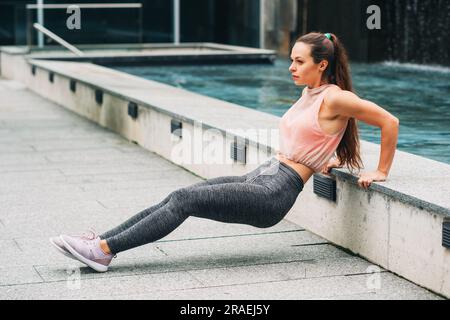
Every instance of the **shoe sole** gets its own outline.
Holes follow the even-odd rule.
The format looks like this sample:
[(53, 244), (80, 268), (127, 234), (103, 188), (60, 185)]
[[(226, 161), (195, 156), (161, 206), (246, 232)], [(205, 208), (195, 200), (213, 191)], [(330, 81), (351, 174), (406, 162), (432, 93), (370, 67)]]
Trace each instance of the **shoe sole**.
[(60, 239), (63, 243), (65, 248), (77, 259), (93, 269), (99, 272), (106, 272), (108, 269), (108, 267), (101, 264), (95, 262), (86, 258), (81, 255), (74, 249), (60, 236)]
[(72, 259), (77, 260), (71, 253), (65, 250), (59, 246), (50, 238), (49, 240), (52, 245), (61, 253), (67, 257), (71, 258)]

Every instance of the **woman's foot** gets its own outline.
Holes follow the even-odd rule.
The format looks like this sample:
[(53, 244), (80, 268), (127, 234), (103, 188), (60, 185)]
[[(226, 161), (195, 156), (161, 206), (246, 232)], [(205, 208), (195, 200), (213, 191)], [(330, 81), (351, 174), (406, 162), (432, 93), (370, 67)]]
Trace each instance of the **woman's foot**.
[(111, 260), (117, 256), (110, 253), (105, 253), (102, 249), (100, 243), (101, 239), (97, 236), (98, 237), (92, 239), (69, 236), (70, 235), (61, 235), (60, 239), (64, 246), (66, 250), (70, 252), (76, 259), (90, 267), (99, 272), (106, 272), (111, 261)]
[[(64, 246), (59, 236), (55, 237), (53, 237), (49, 239), (50, 243), (61, 253), (66, 256), (72, 259), (77, 260)], [(88, 231), (84, 232), (80, 235), (72, 235), (70, 236), (76, 237), (89, 239), (93, 239), (97, 237), (96, 231), (92, 228), (91, 227)]]

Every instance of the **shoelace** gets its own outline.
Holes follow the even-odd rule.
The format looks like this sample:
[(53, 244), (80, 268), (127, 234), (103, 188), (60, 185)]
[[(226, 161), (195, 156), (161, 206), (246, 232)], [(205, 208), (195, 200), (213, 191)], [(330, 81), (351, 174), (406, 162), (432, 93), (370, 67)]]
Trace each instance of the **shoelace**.
[[(97, 238), (99, 236), (93, 227), (90, 227), (87, 231), (82, 233), (82, 235), (75, 235), (73, 236), (79, 237), (86, 240), (93, 240)], [(114, 254), (113, 258), (116, 258), (117, 256), (117, 254)]]
[(71, 236), (77, 237), (88, 240), (92, 240), (98, 237), (97, 233), (94, 228), (90, 227), (86, 232), (84, 232), (80, 235), (73, 235)]

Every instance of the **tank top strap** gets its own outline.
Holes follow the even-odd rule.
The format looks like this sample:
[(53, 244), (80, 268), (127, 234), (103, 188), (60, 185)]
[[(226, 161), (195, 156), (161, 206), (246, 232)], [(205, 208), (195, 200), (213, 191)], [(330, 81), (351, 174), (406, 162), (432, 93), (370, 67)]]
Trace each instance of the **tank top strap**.
[(345, 127), (341, 129), (341, 130), (334, 134), (329, 134), (322, 130), (320, 126), (319, 119), (319, 112), (327, 91), (330, 88), (334, 86), (332, 85), (325, 87), (319, 94), (315, 102), (314, 103), (314, 107), (311, 111), (313, 114), (314, 123), (318, 130), (322, 132), (325, 136), (336, 136), (340, 133), (345, 129)]
[(332, 86), (329, 86), (325, 88), (320, 92), (319, 92), (315, 101), (314, 102), (314, 113), (318, 116), (319, 111), (326, 94), (327, 90)]

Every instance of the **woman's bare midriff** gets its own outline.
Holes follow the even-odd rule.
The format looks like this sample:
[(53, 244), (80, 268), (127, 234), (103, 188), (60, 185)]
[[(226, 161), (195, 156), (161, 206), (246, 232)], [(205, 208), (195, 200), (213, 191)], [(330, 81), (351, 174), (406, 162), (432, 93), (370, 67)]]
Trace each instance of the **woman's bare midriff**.
[(286, 164), (292, 168), (299, 174), (302, 179), (304, 184), (306, 184), (306, 183), (310, 177), (314, 174), (314, 171), (310, 168), (300, 163), (298, 163), (289, 159), (288, 159), (283, 155), (277, 152), (276, 157), (280, 162), (282, 162)]

